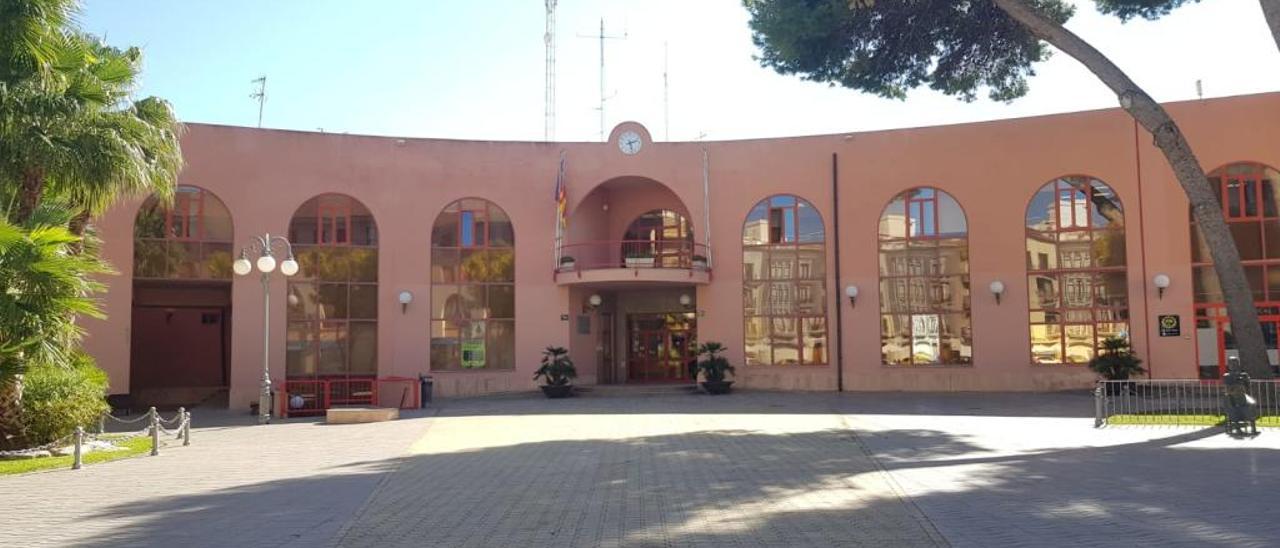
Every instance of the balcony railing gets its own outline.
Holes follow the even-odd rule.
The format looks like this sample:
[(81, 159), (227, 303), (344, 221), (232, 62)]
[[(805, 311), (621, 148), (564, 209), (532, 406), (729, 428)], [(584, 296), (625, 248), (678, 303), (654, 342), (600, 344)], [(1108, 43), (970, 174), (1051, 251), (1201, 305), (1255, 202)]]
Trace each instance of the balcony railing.
[(563, 245), (558, 272), (566, 272), (622, 268), (645, 269), (676, 269), (710, 271), (706, 245), (680, 240), (615, 240), (571, 243)]

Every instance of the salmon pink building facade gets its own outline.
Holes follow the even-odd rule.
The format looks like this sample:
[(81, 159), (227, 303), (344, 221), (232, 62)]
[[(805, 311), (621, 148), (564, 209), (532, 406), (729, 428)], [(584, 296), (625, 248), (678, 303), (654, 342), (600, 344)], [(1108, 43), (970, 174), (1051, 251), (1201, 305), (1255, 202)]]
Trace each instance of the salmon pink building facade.
[[(433, 377), (436, 395), (455, 396), (532, 390), (542, 348), (565, 346), (579, 369), (578, 385), (690, 382), (689, 365), (698, 342), (723, 342), (740, 387), (808, 391), (1022, 391), (1084, 388), (1095, 378), (1084, 365), (1107, 337), (1127, 337), (1156, 379), (1215, 376), (1235, 346), (1208, 259), (1190, 221), (1187, 202), (1159, 151), (1124, 112), (1115, 109), (961, 125), (803, 137), (715, 142), (655, 142), (640, 123), (622, 123), (604, 143), (492, 142), (374, 137), (190, 124), (182, 143), (187, 164), (172, 204), (150, 198), (121, 203), (96, 222), (104, 253), (118, 271), (108, 278), (104, 320), (88, 320), (88, 347), (111, 377), (112, 391), (144, 403), (187, 404), (220, 400), (239, 409), (257, 400), (266, 342), (275, 386), (304, 387), (381, 378)], [(1280, 158), (1280, 93), (1168, 104), (1218, 189), (1250, 277), (1275, 365), (1280, 307), (1280, 214), (1275, 186)], [(259, 273), (236, 277), (231, 266), (244, 248), (263, 233), (287, 237), (300, 270), (295, 276), (270, 275), (267, 325)], [(402, 388), (378, 396), (403, 401)], [(1167, 289), (1151, 281), (1166, 275)]]

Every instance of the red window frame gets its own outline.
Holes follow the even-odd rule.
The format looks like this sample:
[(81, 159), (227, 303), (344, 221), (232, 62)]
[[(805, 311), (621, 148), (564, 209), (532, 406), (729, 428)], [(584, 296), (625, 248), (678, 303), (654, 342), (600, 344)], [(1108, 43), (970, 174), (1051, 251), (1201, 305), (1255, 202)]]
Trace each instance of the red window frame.
[[(879, 237), (879, 251), (881, 264), (897, 264), (900, 268), (891, 268), (891, 274), (880, 273), (881, 321), (881, 364), (893, 366), (963, 365), (972, 365), (972, 358), (967, 362), (937, 361), (917, 362), (915, 358), (915, 316), (937, 316), (940, 322), (948, 316), (963, 315), (969, 324), (960, 328), (963, 337), (972, 331), (971, 298), (966, 296), (963, 309), (958, 311), (938, 307), (933, 304), (950, 294), (950, 278), (959, 277), (962, 284), (969, 285), (969, 269), (967, 264), (962, 274), (942, 274), (944, 262), (940, 245), (932, 247), (933, 253), (929, 260), (915, 268), (914, 259), (921, 256), (918, 250), (913, 250), (911, 243), (915, 241), (937, 241), (958, 239), (963, 241), (964, 255), (968, 253), (967, 215), (961, 210), (966, 222), (963, 236), (944, 234), (941, 229), (940, 198), (945, 192), (935, 187), (917, 185), (894, 196), (889, 205), (899, 198), (903, 200), (903, 237)], [(887, 325), (886, 317), (907, 317), (908, 341), (912, 348), (905, 363), (889, 363), (884, 359), (883, 342)], [(906, 293), (907, 310), (883, 310), (883, 303), (896, 301), (886, 294), (886, 286), (894, 294)], [(886, 248), (884, 244), (897, 241), (903, 242), (902, 257), (887, 262), (884, 255), (899, 251)], [(919, 230), (913, 234), (912, 219), (921, 219)], [(916, 295), (925, 296), (924, 303), (913, 302)], [(930, 190), (929, 195), (924, 197), (918, 195), (920, 190)], [(881, 215), (881, 223), (888, 210), (887, 205)], [(972, 355), (972, 340), (970, 334), (969, 347)], [(941, 322), (938, 335), (942, 337)], [(929, 224), (923, 222), (928, 217)]]
[[(1123, 219), (1124, 207), (1115, 189), (1093, 176), (1074, 175), (1057, 178), (1043, 186), (1033, 195), (1032, 200), (1047, 186), (1053, 185), (1054, 202), (1051, 209), (1052, 229), (1045, 231), (1026, 226), (1027, 240), (1033, 239), (1033, 234), (1047, 235), (1053, 239), (1057, 260), (1057, 268), (1040, 268), (1039, 262), (1028, 264), (1027, 273), (1030, 291), (1038, 291), (1038, 287), (1031, 287), (1030, 279), (1042, 276), (1056, 280), (1056, 307), (1028, 308), (1030, 330), (1038, 326), (1057, 326), (1061, 362), (1038, 362), (1033, 347), (1029, 363), (1045, 365), (1082, 365), (1086, 362), (1067, 362), (1068, 346), (1068, 328), (1086, 326), (1091, 327), (1093, 355), (1096, 355), (1103, 339), (1099, 333), (1099, 325), (1122, 323), (1128, 331), (1131, 327), (1128, 302), (1127, 273), (1127, 257), (1124, 266), (1096, 266), (1096, 258), (1090, 253), (1090, 266), (1074, 266), (1079, 262), (1066, 260), (1069, 253), (1058, 243), (1060, 234), (1087, 233), (1091, 244), (1101, 235), (1117, 233), (1122, 241), (1126, 236), (1123, 220), (1119, 226), (1110, 223), (1105, 227), (1095, 227), (1092, 216), (1098, 211), (1093, 199), (1100, 186), (1110, 191)], [(1098, 304), (1107, 300), (1105, 274), (1123, 274), (1126, 282), (1121, 286), (1124, 290), (1125, 306), (1103, 306)], [(1090, 281), (1089, 306), (1069, 306), (1068, 277), (1079, 280), (1086, 275)], [(1057, 321), (1030, 321), (1030, 316), (1038, 310), (1047, 317), (1052, 313), (1057, 313)], [(1087, 311), (1091, 321), (1072, 320), (1073, 314)], [(1070, 224), (1063, 224), (1064, 201), (1069, 203)], [(1083, 189), (1072, 184), (1071, 180), (1081, 181), (1087, 184)], [(1029, 202), (1027, 222), (1031, 206)], [(1084, 219), (1079, 218), (1082, 210)]]
[[(807, 276), (802, 276), (799, 257), (801, 248), (820, 246), (823, 265), (826, 266), (825, 221), (822, 227), (822, 240), (800, 242), (800, 209), (802, 205), (817, 211), (812, 203), (794, 194), (771, 195), (753, 206), (754, 211), (761, 203), (766, 204), (766, 217), (768, 224), (765, 244), (745, 244), (746, 223), (743, 228), (744, 238), (743, 252), (759, 251), (764, 253), (765, 262), (759, 279), (751, 280), (754, 284), (762, 284), (768, 289), (760, 292), (762, 303), (753, 314), (744, 313), (744, 325), (755, 319), (764, 320), (766, 333), (772, 342), (775, 320), (790, 320), (794, 325), (799, 362), (795, 364), (778, 364), (774, 358), (776, 344), (770, 343), (769, 361), (756, 364), (762, 366), (792, 365), (801, 366), (822, 366), (830, 364), (828, 349), (831, 329), (827, 318), (826, 277), (813, 277), (809, 268), (804, 271)], [(805, 313), (800, 310), (801, 294), (805, 293), (813, 299), (805, 284), (814, 282), (821, 283), (824, 290), (820, 313)], [(774, 269), (773, 251), (790, 251), (795, 257), (788, 268)], [(820, 319), (823, 323), (822, 336), (810, 338), (805, 331), (806, 322)], [(792, 205), (773, 206), (772, 201), (779, 197), (792, 199)], [(822, 343), (821, 351), (816, 348), (810, 353), (806, 343), (809, 339)], [(775, 304), (788, 307), (791, 311), (785, 314), (775, 313)], [(792, 231), (788, 234), (786, 228), (787, 211), (791, 211)], [(782, 277), (775, 277), (775, 272), (789, 274)], [(776, 229), (779, 239), (773, 238)]]

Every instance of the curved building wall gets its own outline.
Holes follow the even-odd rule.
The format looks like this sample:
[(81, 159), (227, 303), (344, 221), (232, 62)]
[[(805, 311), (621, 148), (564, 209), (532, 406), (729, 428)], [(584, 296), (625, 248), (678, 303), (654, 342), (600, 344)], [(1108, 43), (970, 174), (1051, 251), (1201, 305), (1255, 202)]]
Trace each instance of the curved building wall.
[[(594, 188), (623, 178), (660, 183), (661, 188), (628, 187), (621, 192), (659, 203), (672, 193), (690, 219), (696, 243), (710, 245), (711, 281), (687, 286), (697, 305), (697, 340), (724, 342), (741, 386), (793, 390), (835, 390), (840, 369), (845, 390), (1049, 390), (1086, 387), (1094, 376), (1081, 365), (1038, 365), (1030, 363), (1025, 217), (1029, 197), (1048, 180), (1083, 172), (1109, 184), (1124, 203), (1131, 340), (1157, 378), (1193, 378), (1197, 375), (1187, 203), (1161, 154), (1125, 113), (1115, 109), (951, 126), (805, 137), (718, 142), (651, 142), (639, 124), (622, 123), (606, 143), (489, 142), (356, 136), (190, 124), (182, 144), (188, 164), (179, 181), (215, 192), (234, 216), (237, 248), (259, 233), (285, 234), (294, 211), (309, 198), (326, 193), (344, 193), (368, 206), (379, 229), (377, 367), (381, 376), (433, 373), (437, 393), (444, 396), (531, 390), (541, 350), (548, 345), (572, 346), (587, 291), (556, 281), (556, 180), (563, 155), (570, 234), (585, 237), (573, 221), (579, 210), (604, 208)], [(968, 221), (972, 364), (911, 367), (882, 366), (877, 228), (884, 205), (908, 188), (923, 186), (940, 188), (963, 205)], [(484, 198), (507, 212), (520, 243), (515, 249), (515, 368), (510, 370), (430, 371), (431, 221), (445, 205), (462, 198)], [(758, 201), (776, 194), (792, 194), (812, 203), (826, 223), (828, 365), (744, 365), (742, 221)], [(1239, 161), (1280, 164), (1280, 93), (1169, 104), (1206, 168)], [(110, 374), (114, 393), (128, 393), (133, 224), (141, 199), (120, 203), (98, 221), (106, 256), (117, 268), (104, 299), (108, 320), (88, 320), (88, 348)], [(232, 288), (231, 407), (240, 409), (256, 397), (263, 340), (262, 289), (256, 277), (236, 278)], [(273, 376), (283, 376), (285, 361), (286, 306), (284, 277), (274, 275), (271, 282), (271, 349)], [(648, 210), (652, 204), (610, 204), (617, 214), (582, 221), (599, 229), (598, 240), (619, 240), (631, 209)], [(1155, 318), (1163, 314), (1181, 315), (1182, 337), (1156, 337)], [(619, 132), (629, 127), (646, 139), (640, 152), (627, 156), (616, 146)], [(1169, 274), (1173, 284), (1160, 299), (1147, 280), (1158, 273)], [(581, 361), (594, 359), (600, 349), (582, 349), (579, 340), (573, 355)], [(1007, 288), (999, 304), (986, 288), (997, 279)], [(584, 384), (595, 381), (594, 366), (579, 362)], [(838, 174), (840, 206), (832, 204), (833, 171)], [(402, 309), (397, 296), (404, 290), (414, 294), (413, 302)], [(860, 288), (855, 305), (844, 294), (848, 284)], [(843, 331), (837, 334), (836, 307), (843, 309)], [(837, 361), (837, 337), (843, 340), (843, 361)], [(704, 200), (704, 165), (709, 183)]]

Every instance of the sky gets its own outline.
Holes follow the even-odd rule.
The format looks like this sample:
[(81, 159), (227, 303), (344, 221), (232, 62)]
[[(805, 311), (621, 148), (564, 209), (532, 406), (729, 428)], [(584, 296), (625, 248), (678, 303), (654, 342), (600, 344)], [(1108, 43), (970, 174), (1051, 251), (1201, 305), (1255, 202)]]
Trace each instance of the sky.
[[(542, 0), (218, 0), (86, 0), (81, 27), (114, 45), (142, 47), (145, 65), (140, 96), (155, 95), (170, 100), (183, 121), (256, 126), (255, 77), (268, 76), (262, 127), (361, 134), (488, 140), (544, 140), (544, 6)], [(613, 39), (605, 40), (605, 133), (622, 120), (640, 121), (656, 140), (718, 140), (817, 134), (936, 125), (1115, 107), (1115, 96), (1075, 61), (1060, 52), (1038, 67), (1028, 95), (1009, 104), (980, 99), (969, 104), (928, 90), (916, 90), (905, 100), (892, 100), (781, 75), (758, 65), (741, 0), (560, 0), (556, 15), (556, 141), (600, 141), (600, 23)], [(1280, 57), (1255, 1), (1203, 0), (1160, 20), (1122, 22), (1095, 12), (1091, 1), (1083, 0), (1068, 27), (1098, 47), (1159, 101), (1196, 99), (1196, 80), (1201, 80), (1205, 98), (1280, 90)]]

